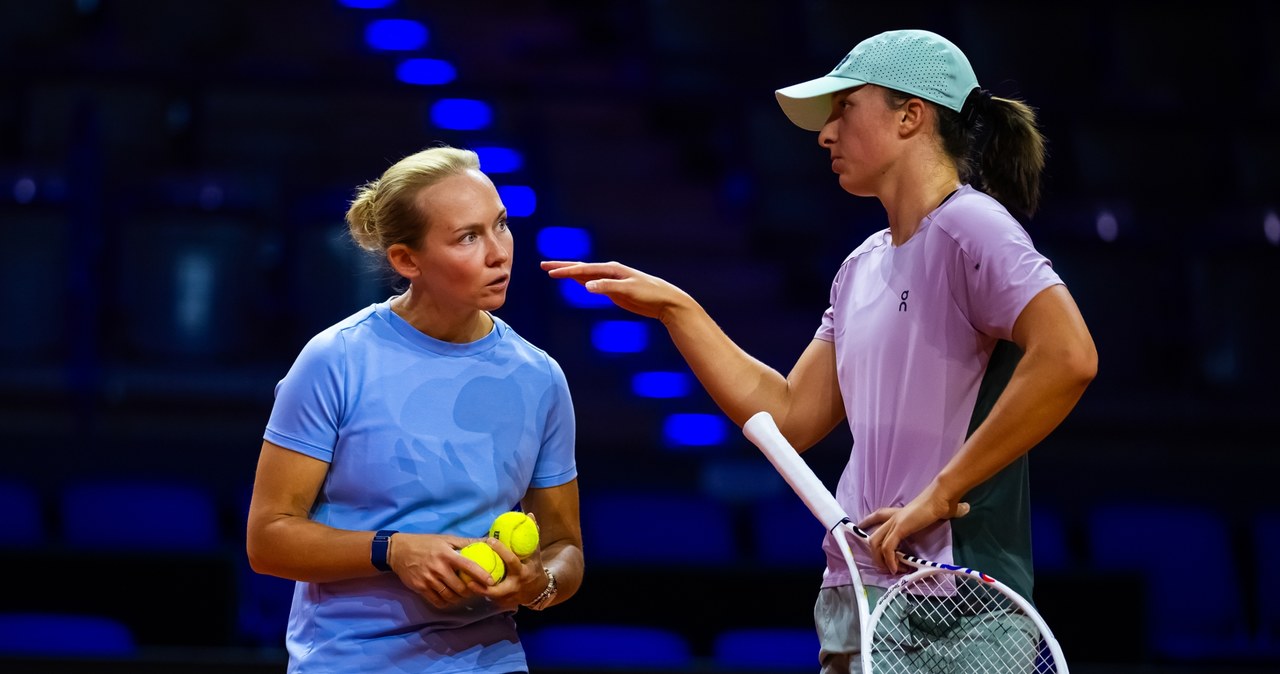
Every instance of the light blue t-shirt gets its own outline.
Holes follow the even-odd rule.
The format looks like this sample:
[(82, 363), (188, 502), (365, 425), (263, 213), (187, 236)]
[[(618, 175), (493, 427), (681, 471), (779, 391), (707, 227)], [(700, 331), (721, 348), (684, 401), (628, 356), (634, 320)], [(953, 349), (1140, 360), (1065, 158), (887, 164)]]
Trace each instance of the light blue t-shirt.
[[(311, 339), (279, 385), (264, 439), (331, 464), (313, 508), (312, 519), (335, 528), (353, 530), (393, 529), (410, 533), (444, 533), (468, 537), (484, 537), (494, 517), (517, 506), (529, 487), (559, 486), (576, 478), (574, 413), (564, 373), (550, 356), (528, 343), (496, 316), (492, 332), (475, 342), (460, 344), (439, 341), (420, 332), (390, 310), (390, 300), (364, 309)], [(404, 586), (393, 572), (373, 577), (326, 583), (297, 583), (287, 634), (290, 672), (508, 672), (527, 669), (511, 612), (496, 611), (485, 598), (442, 612)]]

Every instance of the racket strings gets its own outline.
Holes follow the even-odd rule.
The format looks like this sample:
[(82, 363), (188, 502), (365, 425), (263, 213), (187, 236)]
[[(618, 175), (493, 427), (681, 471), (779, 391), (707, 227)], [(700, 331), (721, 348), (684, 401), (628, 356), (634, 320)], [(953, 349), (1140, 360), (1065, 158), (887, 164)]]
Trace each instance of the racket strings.
[(880, 600), (879, 616), (873, 628), (870, 645), (873, 671), (877, 674), (971, 674), (1013, 672), (1047, 674), (1055, 670), (1035, 623), (1002, 593), (991, 585), (969, 577), (946, 574), (920, 576), (908, 585), (898, 584)]

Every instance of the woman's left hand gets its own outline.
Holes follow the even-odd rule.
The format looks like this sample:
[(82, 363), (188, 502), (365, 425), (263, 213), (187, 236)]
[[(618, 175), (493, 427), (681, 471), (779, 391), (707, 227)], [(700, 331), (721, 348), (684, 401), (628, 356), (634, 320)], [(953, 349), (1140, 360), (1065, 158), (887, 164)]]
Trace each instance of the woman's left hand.
[(503, 610), (514, 610), (523, 604), (533, 601), (545, 588), (548, 582), (542, 559), (541, 549), (537, 550), (527, 558), (522, 560), (502, 543), (494, 538), (484, 539), (497, 553), (505, 564), (506, 573), (503, 580), (493, 585), (485, 585), (473, 580), (469, 582), (468, 588), (476, 594), (488, 597), (494, 605)]
[(961, 502), (953, 504), (938, 495), (931, 487), (920, 494), (905, 506), (880, 508), (857, 524), (862, 529), (877, 527), (871, 534), (869, 549), (874, 563), (894, 574), (898, 573), (899, 567), (896, 552), (905, 538), (944, 519), (960, 518), (968, 514), (970, 507), (968, 503)]

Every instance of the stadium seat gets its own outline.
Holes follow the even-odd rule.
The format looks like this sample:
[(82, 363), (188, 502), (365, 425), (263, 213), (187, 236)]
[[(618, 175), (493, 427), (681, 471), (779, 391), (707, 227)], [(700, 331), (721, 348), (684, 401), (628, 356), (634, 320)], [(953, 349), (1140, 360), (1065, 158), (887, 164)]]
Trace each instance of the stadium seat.
[(1158, 505), (1148, 503), (1129, 505), (1105, 505), (1094, 508), (1088, 517), (1090, 564), (1097, 571), (1129, 571), (1142, 581), (1134, 594), (1144, 602), (1147, 625), (1146, 643), (1157, 657), (1181, 660), (1211, 660), (1238, 657), (1247, 650), (1248, 638), (1236, 556), (1224, 518), (1214, 510), (1190, 505)]
[(704, 566), (730, 562), (737, 556), (734, 525), (729, 507), (715, 500), (694, 493), (656, 492), (614, 493), (583, 497), (581, 512), (584, 546), (593, 563), (621, 565), (657, 563), (679, 566)]
[(819, 661), (819, 640), (813, 628), (742, 628), (722, 632), (715, 638), (713, 648), (713, 660), (715, 665), (725, 671), (803, 671), (816, 669)]
[(523, 636), (522, 641), (532, 670), (563, 667), (568, 668), (619, 669), (630, 668), (652, 670), (680, 670), (688, 668), (693, 662), (691, 650), (685, 638), (673, 631), (662, 628), (639, 626), (577, 624), (549, 626)]
[(216, 510), (211, 496), (201, 488), (187, 483), (125, 479), (116, 481), (103, 479), (69, 484), (62, 490), (60, 502), (63, 541), (70, 549), (83, 549), (129, 551), (150, 550), (177, 553), (215, 551), (220, 543)]
[(3, 515), (0, 519), (0, 549), (28, 549), (38, 547), (45, 539), (45, 524), (43, 520), (43, 511), (37, 491), (28, 485), (8, 480), (0, 482), (0, 511)]
[(812, 514), (802, 500), (788, 489), (786, 493), (774, 498), (762, 500), (751, 506), (751, 536), (754, 559), (762, 565), (780, 567), (815, 568), (820, 569), (825, 565), (825, 555), (822, 549), (825, 533), (824, 527)]
[(58, 656), (114, 658), (129, 657), (135, 654), (136, 649), (132, 633), (127, 626), (113, 619), (89, 615), (42, 613), (0, 613), (0, 656), (13, 657), (54, 657)]
[[(19, 593), (27, 610), (40, 606), (37, 596), (44, 596), (63, 612), (89, 614), (110, 608), (110, 615), (128, 625), (141, 645), (210, 645), (230, 643), (235, 629), (237, 601), (233, 556), (221, 539), (216, 505), (211, 494), (199, 485), (180, 480), (100, 477), (67, 483), (57, 499), (61, 542), (37, 573), (47, 587)], [(63, 581), (68, 573), (77, 573), (90, 568), (95, 577), (106, 579), (89, 592)], [(172, 610), (174, 588), (187, 586), (201, 589), (183, 596), (183, 620), (175, 620)]]

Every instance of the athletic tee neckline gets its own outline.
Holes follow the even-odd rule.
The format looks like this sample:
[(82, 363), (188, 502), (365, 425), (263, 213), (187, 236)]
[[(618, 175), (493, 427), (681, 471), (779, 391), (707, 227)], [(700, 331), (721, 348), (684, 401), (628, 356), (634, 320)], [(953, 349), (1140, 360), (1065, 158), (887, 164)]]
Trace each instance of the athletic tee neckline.
[(486, 335), (475, 341), (464, 343), (455, 343), (437, 339), (426, 334), (414, 327), (391, 309), (390, 304), (399, 296), (395, 296), (375, 305), (375, 313), (392, 327), (396, 333), (412, 345), (438, 355), (454, 357), (464, 357), (474, 355), (491, 349), (502, 340), (503, 325), (497, 317), (489, 314), (493, 324), (492, 328)]
[(937, 206), (922, 218), (913, 234), (905, 241), (900, 244), (894, 244), (892, 231), (889, 227), (884, 230), (884, 241), (894, 248), (900, 248), (910, 244), (924, 229), (930, 225), (939, 212), (955, 195), (968, 187), (967, 185), (962, 185), (952, 191), (941, 200)]

